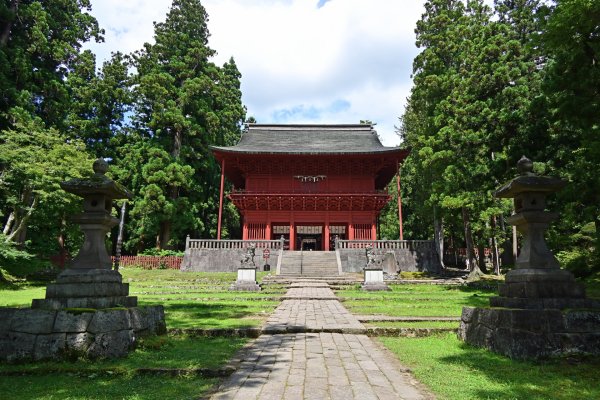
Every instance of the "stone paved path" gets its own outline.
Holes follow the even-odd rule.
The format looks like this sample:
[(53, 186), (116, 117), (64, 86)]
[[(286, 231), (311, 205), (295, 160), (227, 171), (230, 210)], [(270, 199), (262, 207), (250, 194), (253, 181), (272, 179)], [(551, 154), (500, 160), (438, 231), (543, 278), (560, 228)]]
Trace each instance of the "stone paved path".
[[(287, 291), (295, 294), (294, 300), (283, 300), (267, 322), (264, 330), (273, 334), (263, 334), (244, 350), (239, 368), (223, 383), (212, 399), (248, 400), (253, 399), (312, 399), (318, 400), (325, 399), (361, 400), (376, 399), (429, 399), (433, 398), (399, 363), (394, 356), (362, 333), (366, 328), (341, 305), (331, 290), (328, 286), (295, 284)], [(328, 300), (314, 300), (320, 296)]]

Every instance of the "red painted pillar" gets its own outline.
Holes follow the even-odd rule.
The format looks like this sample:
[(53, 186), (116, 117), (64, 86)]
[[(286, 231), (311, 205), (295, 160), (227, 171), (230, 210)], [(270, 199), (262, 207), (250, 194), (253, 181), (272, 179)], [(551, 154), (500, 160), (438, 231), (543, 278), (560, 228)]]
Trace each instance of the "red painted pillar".
[(217, 240), (221, 240), (221, 234), (222, 214), (223, 204), (224, 182), (224, 177), (225, 159), (223, 158), (221, 162), (221, 170), (220, 191), (220, 199), (219, 206), (218, 221), (217, 236)]
[(242, 240), (248, 240), (249, 235), (248, 234), (248, 225), (245, 218), (243, 217), (244, 218), (243, 227), (243, 235)]
[(272, 228), (271, 230), (271, 222), (269, 219), (266, 224), (265, 233), (265, 240), (269, 240), (273, 239), (271, 237)]
[(289, 244), (289, 250), (295, 250), (295, 242), (296, 238), (295, 229), (295, 224), (293, 220), (293, 218), (290, 222)]
[(324, 226), (324, 249), (325, 251), (329, 251), (330, 249), (330, 229), (329, 222), (330, 221), (326, 220)]
[(376, 222), (374, 221), (372, 222), (371, 233), (371, 240), (376, 240), (377, 238)]
[(400, 171), (399, 163), (397, 163), (397, 201), (398, 205), (399, 225), (399, 239), (403, 241), (403, 229), (402, 208), (401, 190), (400, 177)]

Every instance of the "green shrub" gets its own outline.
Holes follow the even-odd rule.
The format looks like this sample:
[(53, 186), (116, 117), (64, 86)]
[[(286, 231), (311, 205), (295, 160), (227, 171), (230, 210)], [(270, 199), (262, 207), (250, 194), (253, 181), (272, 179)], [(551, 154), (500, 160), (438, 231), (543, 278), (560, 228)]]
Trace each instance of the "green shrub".
[(164, 257), (167, 256), (183, 256), (184, 252), (173, 250), (150, 248), (152, 249), (147, 249), (137, 255), (156, 256)]
[(577, 278), (585, 278), (591, 276), (594, 272), (598, 271), (598, 267), (595, 261), (594, 255), (591, 251), (583, 249), (576, 248), (569, 250), (557, 252), (557, 258), (562, 266), (573, 273)]

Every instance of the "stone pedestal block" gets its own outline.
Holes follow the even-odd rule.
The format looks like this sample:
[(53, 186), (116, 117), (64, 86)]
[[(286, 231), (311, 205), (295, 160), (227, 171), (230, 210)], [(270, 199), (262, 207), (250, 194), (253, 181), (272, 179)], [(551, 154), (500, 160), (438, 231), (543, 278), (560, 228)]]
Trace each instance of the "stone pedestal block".
[(235, 283), (231, 285), (229, 290), (236, 291), (262, 291), (261, 287), (258, 284), (256, 280), (256, 267), (246, 268), (240, 267), (237, 271), (237, 279)]
[(364, 268), (364, 281), (361, 288), (366, 291), (389, 291), (390, 289), (384, 281), (383, 276), (383, 269), (379, 268)]
[(118, 271), (102, 269), (67, 269), (58, 276), (56, 282), (48, 284), (46, 292), (46, 299), (35, 299), (32, 303), (32, 308), (55, 310), (67, 308), (86, 308), (101, 309), (117, 307), (137, 307), (137, 297), (129, 296), (129, 285), (122, 282), (122, 277)]
[(482, 347), (515, 359), (533, 359), (566, 354), (585, 354), (600, 355), (600, 310), (568, 310), (546, 309), (541, 310), (521, 309), (482, 308), (464, 307), (459, 332), (460, 339), (475, 346)]
[(13, 309), (1, 309), (0, 317), (3, 317), (0, 332), (0, 360), (9, 361), (55, 359), (83, 357), (94, 358), (108, 358), (125, 356), (136, 344), (140, 336), (167, 333), (163, 306), (150, 306), (125, 309), (103, 310), (75, 310)]

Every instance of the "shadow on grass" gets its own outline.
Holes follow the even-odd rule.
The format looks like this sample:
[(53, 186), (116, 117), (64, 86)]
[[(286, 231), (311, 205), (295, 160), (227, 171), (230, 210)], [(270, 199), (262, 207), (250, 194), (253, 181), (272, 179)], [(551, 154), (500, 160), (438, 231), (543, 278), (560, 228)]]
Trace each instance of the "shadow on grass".
[(485, 376), (487, 380), (497, 383), (503, 389), (495, 389), (482, 387), (474, 388), (472, 392), (475, 398), (502, 399), (585, 399), (600, 398), (600, 384), (597, 378), (597, 372), (600, 367), (600, 360), (592, 358), (571, 359), (563, 358), (552, 359), (538, 362), (513, 360), (486, 350), (473, 347), (463, 343), (458, 344), (460, 351), (456, 354), (440, 358), (441, 364), (457, 365)]
[(258, 321), (272, 311), (275, 307), (263, 301), (257, 302), (248, 301), (247, 303), (233, 302), (179, 302), (175, 303), (145, 302), (141, 305), (163, 305), (165, 309), (165, 313), (168, 328), (238, 328), (258, 325)]

